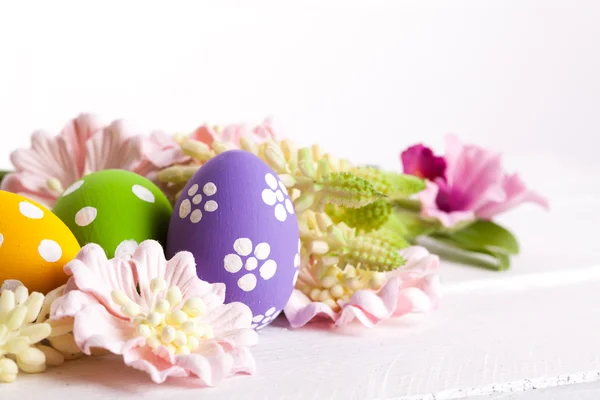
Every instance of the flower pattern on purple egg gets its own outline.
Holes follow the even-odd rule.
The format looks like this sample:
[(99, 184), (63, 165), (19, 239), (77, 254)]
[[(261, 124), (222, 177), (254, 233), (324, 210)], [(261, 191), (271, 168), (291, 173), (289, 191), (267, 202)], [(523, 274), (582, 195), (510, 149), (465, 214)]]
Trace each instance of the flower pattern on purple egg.
[[(202, 209), (206, 212), (213, 212), (217, 210), (219, 206), (215, 200), (208, 199), (203, 206), (201, 204), (204, 199), (202, 193), (198, 193), (199, 189), (199, 184), (194, 184), (188, 189), (187, 194), (189, 198), (184, 199), (180, 204), (178, 212), (181, 219), (185, 219), (189, 216), (191, 222), (195, 224), (201, 221), (203, 216)], [(207, 199), (215, 195), (217, 191), (217, 186), (212, 182), (208, 182), (203, 187), (202, 191)], [(199, 206), (199, 208), (192, 210), (193, 206)]]
[(263, 328), (276, 319), (281, 312), (281, 310), (277, 310), (275, 307), (271, 307), (263, 314), (255, 315), (252, 320), (252, 324), (251, 328), (258, 330)]
[(288, 215), (292, 215), (295, 213), (293, 204), (289, 198), (287, 190), (284, 184), (271, 173), (267, 173), (265, 176), (265, 182), (268, 187), (263, 190), (261, 194), (263, 202), (269, 206), (274, 206), (274, 214), (277, 220), (281, 222), (285, 222)]
[[(271, 251), (270, 245), (266, 242), (261, 242), (254, 247), (252, 241), (248, 238), (239, 238), (234, 241), (233, 248), (234, 252), (226, 255), (223, 260), (225, 271), (233, 274), (244, 273), (238, 280), (237, 284), (239, 288), (246, 292), (252, 291), (256, 286), (258, 278), (256, 274), (257, 267), (259, 277), (264, 280), (269, 280), (277, 273), (277, 263), (273, 260), (268, 258)], [(259, 262), (263, 262), (259, 269), (258, 267)]]

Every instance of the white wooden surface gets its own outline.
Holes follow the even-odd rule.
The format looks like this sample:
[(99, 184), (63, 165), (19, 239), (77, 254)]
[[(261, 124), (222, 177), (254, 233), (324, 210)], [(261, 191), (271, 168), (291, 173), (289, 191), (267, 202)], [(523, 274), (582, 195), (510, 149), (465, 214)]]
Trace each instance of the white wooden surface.
[(518, 398), (520, 391), (537, 396), (528, 398), (560, 398), (575, 393), (560, 387), (567, 385), (585, 385), (589, 393), (600, 393), (600, 384), (589, 385), (600, 378), (600, 314), (596, 312), (600, 297), (600, 264), (594, 254), (594, 238), (567, 236), (557, 227), (568, 227), (568, 221), (575, 219), (580, 229), (600, 221), (592, 213), (599, 203), (584, 206), (559, 208), (548, 215), (535, 210), (517, 211), (506, 222), (519, 227), (524, 247), (522, 256), (516, 259), (512, 271), (496, 273), (445, 263), (442, 270), (445, 292), (442, 307), (428, 320), (414, 318), (387, 322), (373, 330), (354, 327), (335, 332), (321, 325), (299, 330), (289, 330), (282, 318), (261, 333), (261, 342), (254, 350), (258, 365), (258, 374), (252, 377), (235, 377), (217, 389), (198, 389), (187, 383), (174, 380), (160, 386), (150, 383), (144, 374), (124, 367), (118, 358), (79, 360), (41, 375), (20, 377), (15, 384), (0, 387), (2, 400), (23, 399), (43, 392), (47, 399), (83, 398), (90, 400), (110, 398), (179, 399), (218, 399), (456, 399), (489, 395), (495, 398)]

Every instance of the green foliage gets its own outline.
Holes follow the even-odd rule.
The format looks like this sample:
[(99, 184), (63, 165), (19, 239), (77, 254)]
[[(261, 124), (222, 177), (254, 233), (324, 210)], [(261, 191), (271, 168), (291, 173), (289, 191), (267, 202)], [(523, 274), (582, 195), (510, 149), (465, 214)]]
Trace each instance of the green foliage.
[(426, 185), (424, 180), (412, 175), (394, 173), (393, 171), (385, 173), (390, 184), (390, 196), (394, 198), (405, 198), (418, 193), (425, 189)]
[(337, 207), (331, 204), (327, 206), (325, 210), (335, 223), (342, 222), (351, 227), (355, 228), (360, 231), (369, 232), (378, 229), (386, 223), (392, 211), (392, 206), (386, 199), (379, 199), (365, 206), (358, 208), (351, 208)]
[(390, 271), (398, 268), (403, 265), (405, 261), (398, 252), (397, 242), (393, 237), (380, 234), (367, 233), (362, 235), (357, 236), (347, 243), (347, 245), (338, 249), (337, 253), (343, 262), (357, 267), (363, 269), (380, 272)]
[(334, 172), (324, 177), (322, 184), (317, 186), (318, 191), (321, 198), (321, 204), (323, 209), (326, 204), (332, 204), (349, 208), (360, 208), (385, 196), (380, 193), (366, 180), (347, 172)]

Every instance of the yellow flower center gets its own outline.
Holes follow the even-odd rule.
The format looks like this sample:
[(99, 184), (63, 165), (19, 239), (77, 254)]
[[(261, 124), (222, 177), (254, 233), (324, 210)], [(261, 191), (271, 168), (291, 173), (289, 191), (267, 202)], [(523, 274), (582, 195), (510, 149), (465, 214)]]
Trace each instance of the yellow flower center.
[(160, 278), (156, 278), (151, 281), (151, 291), (154, 295), (153, 304), (150, 311), (146, 312), (137, 304), (121, 291), (115, 291), (111, 293), (113, 301), (120, 306), (122, 313), (131, 318), (131, 322), (135, 325), (138, 335), (145, 338), (148, 345), (153, 349), (163, 345), (172, 352), (179, 355), (189, 354), (199, 346), (201, 340), (206, 340), (214, 337), (213, 330), (209, 325), (201, 323), (200, 318), (206, 314), (206, 307), (201, 298), (191, 298), (182, 303), (182, 293), (179, 287), (173, 285), (167, 289), (167, 282)]
[(385, 279), (385, 273), (358, 269), (348, 264), (343, 270), (336, 266), (329, 266), (321, 276), (316, 275), (315, 279), (316, 285), (307, 283), (305, 280), (299, 280), (297, 286), (300, 290), (312, 300), (318, 302), (322, 302), (326, 304), (336, 311), (340, 309), (337, 301), (348, 302), (353, 294), (358, 291), (367, 289), (372, 290), (379, 290), (383, 284)]

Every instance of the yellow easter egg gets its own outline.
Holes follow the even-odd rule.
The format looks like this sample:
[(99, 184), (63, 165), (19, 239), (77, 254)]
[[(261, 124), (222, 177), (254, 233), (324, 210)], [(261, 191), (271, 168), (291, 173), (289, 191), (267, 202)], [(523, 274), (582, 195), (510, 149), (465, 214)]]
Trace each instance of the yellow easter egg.
[(65, 224), (45, 206), (19, 195), (4, 191), (0, 191), (0, 282), (9, 279), (19, 280), (31, 291), (37, 291), (45, 294), (63, 284), (69, 279), (63, 270), (64, 266), (75, 257), (80, 249), (77, 239)]

